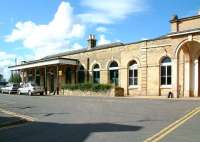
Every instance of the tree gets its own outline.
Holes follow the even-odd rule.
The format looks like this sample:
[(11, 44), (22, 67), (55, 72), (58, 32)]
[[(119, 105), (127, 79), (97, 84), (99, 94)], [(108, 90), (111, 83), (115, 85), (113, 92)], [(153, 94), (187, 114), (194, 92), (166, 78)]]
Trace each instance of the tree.
[(0, 74), (0, 81), (3, 81), (3, 76), (4, 75)]
[(9, 81), (9, 82), (16, 83), (20, 83), (22, 80), (20, 74), (16, 73), (12, 74), (11, 75)]

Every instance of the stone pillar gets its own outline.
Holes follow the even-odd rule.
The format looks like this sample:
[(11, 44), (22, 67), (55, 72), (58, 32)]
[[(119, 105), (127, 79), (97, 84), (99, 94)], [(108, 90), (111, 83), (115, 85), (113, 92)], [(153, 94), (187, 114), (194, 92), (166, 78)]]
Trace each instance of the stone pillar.
[(45, 66), (44, 73), (44, 85), (45, 95), (47, 95), (47, 66)]
[(121, 84), (120, 85), (123, 89), (124, 87), (124, 95), (127, 96), (129, 95), (128, 86), (129, 88), (128, 84), (129, 86), (128, 81), (128, 74), (127, 67), (124, 65), (120, 70), (120, 76), (121, 80), (120, 82)]
[(186, 60), (185, 62), (185, 66), (184, 71), (185, 69), (184, 82), (184, 96), (186, 97), (190, 97), (190, 90), (191, 84), (190, 83), (191, 77), (191, 73), (189, 72), (191, 72), (190, 68), (191, 68), (190, 60)]
[(178, 86), (179, 82), (179, 77), (178, 73), (179, 73), (178, 63), (178, 59), (173, 59), (172, 62), (172, 84), (174, 97), (177, 98), (179, 97), (179, 84)]
[(198, 60), (195, 60), (194, 63), (194, 96), (197, 97), (198, 97), (199, 83), (199, 79), (198, 81), (199, 77), (199, 64)]
[(100, 70), (100, 83), (103, 84), (108, 84), (109, 83), (108, 79), (109, 81), (108, 74), (108, 70)]
[[(141, 72), (140, 76), (138, 73), (139, 80), (138, 81), (139, 84), (141, 84), (141, 95), (146, 96), (147, 96), (147, 42), (145, 42), (145, 46), (141, 48), (141, 67), (139, 72), (137, 73)], [(137, 64), (139, 64), (138, 62)]]

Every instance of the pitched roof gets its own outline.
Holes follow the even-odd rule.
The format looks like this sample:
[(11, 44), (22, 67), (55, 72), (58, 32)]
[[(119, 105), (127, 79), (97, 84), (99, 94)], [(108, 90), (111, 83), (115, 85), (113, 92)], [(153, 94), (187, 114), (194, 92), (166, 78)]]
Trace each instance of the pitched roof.
[(70, 55), (75, 54), (86, 52), (98, 50), (109, 48), (121, 46), (122, 46), (125, 44), (118, 42), (115, 43), (107, 44), (94, 47), (94, 48), (89, 49), (85, 48), (77, 50), (64, 52), (62, 53), (51, 55), (47, 56), (41, 59), (46, 59), (58, 57)]

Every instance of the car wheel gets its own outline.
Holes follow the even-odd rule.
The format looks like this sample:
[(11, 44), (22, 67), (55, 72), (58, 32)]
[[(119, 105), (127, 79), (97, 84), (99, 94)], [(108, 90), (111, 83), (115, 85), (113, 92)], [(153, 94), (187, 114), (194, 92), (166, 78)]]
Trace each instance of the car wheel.
[(32, 95), (31, 91), (28, 91), (28, 95), (31, 96)]
[(19, 91), (17, 91), (17, 95), (20, 95), (22, 93)]

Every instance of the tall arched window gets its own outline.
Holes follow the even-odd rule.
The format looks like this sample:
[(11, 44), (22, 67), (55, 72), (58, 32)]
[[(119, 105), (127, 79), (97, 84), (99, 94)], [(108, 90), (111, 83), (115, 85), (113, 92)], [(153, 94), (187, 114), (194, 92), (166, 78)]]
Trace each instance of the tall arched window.
[(171, 76), (172, 72), (171, 63), (171, 59), (168, 57), (164, 57), (166, 58), (163, 58), (162, 62), (161, 60), (160, 71), (161, 85), (171, 85), (172, 81), (172, 77)]
[(85, 70), (83, 66), (81, 65), (78, 71), (78, 82), (80, 83), (84, 83), (85, 81)]
[(109, 72), (110, 82), (112, 84), (118, 85), (118, 69), (119, 71), (118, 63), (115, 61), (114, 61), (110, 64), (109, 68)]
[(129, 86), (137, 86), (138, 84), (138, 69), (137, 62), (135, 61), (131, 61), (129, 64)]
[(71, 68), (70, 66), (66, 68), (66, 77), (65, 75), (66, 84), (68, 84), (72, 83), (72, 66)]
[(98, 64), (95, 64), (93, 68), (93, 83), (100, 83), (100, 68)]

